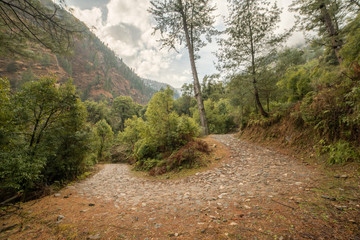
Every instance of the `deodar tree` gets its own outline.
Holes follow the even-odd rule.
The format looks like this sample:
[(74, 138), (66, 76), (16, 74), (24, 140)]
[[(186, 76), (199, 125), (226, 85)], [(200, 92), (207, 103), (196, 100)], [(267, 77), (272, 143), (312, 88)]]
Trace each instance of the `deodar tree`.
[(208, 135), (208, 128), (199, 80), (195, 62), (199, 57), (197, 53), (201, 47), (205, 46), (205, 42), (202, 37), (204, 34), (208, 41), (211, 41), (211, 35), (215, 33), (213, 26), (214, 21), (214, 17), (212, 14), (215, 9), (216, 8), (210, 5), (210, 0), (152, 0), (149, 12), (153, 14), (157, 24), (154, 28), (155, 31), (160, 31), (161, 35), (161, 41), (163, 46), (175, 49), (177, 44), (185, 43), (189, 53), (190, 61), (194, 83), (194, 89), (195, 97), (197, 101), (201, 125), (205, 134)]
[(343, 62), (340, 52), (343, 45), (342, 32), (341, 26), (344, 26), (345, 17), (348, 16), (349, 11), (358, 12), (354, 6), (359, 6), (359, 1), (343, 0), (315, 0), (311, 1), (307, 0), (293, 0), (290, 10), (297, 12), (298, 23), (300, 30), (316, 32), (322, 39), (321, 44), (330, 47), (334, 53), (339, 64)]
[(282, 34), (276, 35), (275, 31), (280, 20), (280, 15), (281, 11), (275, 3), (272, 7), (268, 1), (260, 0), (229, 0), (229, 16), (226, 22), (225, 38), (219, 40), (220, 46), (220, 50), (218, 54), (219, 62), (219, 68), (230, 71), (236, 74), (244, 70), (251, 78), (256, 105), (260, 112), (264, 117), (268, 117), (268, 113), (264, 109), (260, 100), (258, 83), (259, 69), (263, 58), (285, 40), (291, 31)]

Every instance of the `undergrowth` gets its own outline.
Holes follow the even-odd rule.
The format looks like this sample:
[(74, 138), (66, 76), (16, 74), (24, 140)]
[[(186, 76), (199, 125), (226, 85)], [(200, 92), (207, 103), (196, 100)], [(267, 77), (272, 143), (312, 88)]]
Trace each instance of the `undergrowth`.
[(184, 169), (188, 169), (202, 167), (208, 165), (204, 157), (210, 153), (210, 149), (208, 145), (205, 141), (199, 140), (194, 140), (172, 153), (168, 154), (164, 154), (164, 156), (169, 155), (168, 157), (157, 159), (145, 159), (141, 161), (137, 161), (135, 165), (135, 170), (148, 171), (150, 176), (162, 175), (168, 172), (173, 171), (178, 172)]

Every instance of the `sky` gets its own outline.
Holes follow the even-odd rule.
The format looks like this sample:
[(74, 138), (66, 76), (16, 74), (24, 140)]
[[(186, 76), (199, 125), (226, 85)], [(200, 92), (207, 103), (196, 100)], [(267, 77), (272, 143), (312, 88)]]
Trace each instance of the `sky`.
[[(72, 8), (72, 12), (78, 19), (82, 21), (106, 44), (130, 67), (141, 77), (165, 83), (179, 89), (185, 83), (192, 83), (192, 78), (190, 64), (187, 50), (184, 46), (177, 51), (166, 49), (161, 49), (161, 45), (158, 41), (160, 37), (159, 33), (153, 35), (153, 25), (154, 21), (151, 15), (147, 10), (150, 6), (150, 0), (66, 0), (67, 5)], [(217, 60), (215, 53), (218, 48), (215, 38), (212, 42), (198, 52), (201, 58), (196, 61), (200, 81), (206, 75), (218, 73), (214, 64)], [(294, 22), (294, 18), (292, 13), (288, 12), (288, 6), (292, 0), (277, 0), (277, 5), (283, 9), (279, 31), (290, 28)], [(213, 3), (217, 5), (215, 27), (222, 30), (224, 26), (223, 16), (227, 15), (227, 0), (213, 0)], [(288, 40), (287, 45), (293, 46), (305, 41), (301, 33), (296, 33)]]

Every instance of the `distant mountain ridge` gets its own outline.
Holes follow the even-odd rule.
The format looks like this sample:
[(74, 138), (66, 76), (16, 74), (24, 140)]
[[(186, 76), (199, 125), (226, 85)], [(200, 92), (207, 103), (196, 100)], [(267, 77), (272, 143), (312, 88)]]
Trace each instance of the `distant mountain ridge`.
[(158, 81), (142, 78), (142, 79), (146, 86), (147, 86), (155, 90), (156, 91), (160, 91), (162, 89), (166, 89), (168, 85), (174, 92), (174, 97), (175, 99), (179, 98), (181, 94), (179, 93), (178, 89), (175, 88), (168, 84), (159, 82)]
[[(42, 75), (55, 74), (61, 83), (71, 77), (82, 99), (85, 100), (91, 99), (96, 101), (105, 100), (110, 100), (118, 96), (131, 96), (135, 102), (142, 104), (146, 104), (157, 89), (145, 84), (143, 80), (129, 67), (111, 50), (82, 23), (85, 30), (81, 37), (75, 37), (71, 55), (60, 54), (56, 54), (45, 48), (36, 42), (28, 41), (26, 45), (28, 51), (33, 53), (31, 58), (26, 58), (22, 56), (12, 56), (0, 55), (0, 76), (8, 78), (11, 84), (13, 89), (19, 88), (23, 83), (33, 80)], [(63, 10), (61, 14), (64, 19), (69, 22), (79, 23), (79, 20), (69, 13)], [(48, 0), (41, 0), (42, 3), (50, 4)]]

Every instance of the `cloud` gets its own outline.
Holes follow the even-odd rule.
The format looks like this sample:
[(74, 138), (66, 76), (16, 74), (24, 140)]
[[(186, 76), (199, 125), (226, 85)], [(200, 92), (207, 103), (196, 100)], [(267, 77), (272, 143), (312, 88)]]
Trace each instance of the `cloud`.
[[(95, 26), (94, 33), (112, 49), (119, 57), (123, 59), (125, 63), (135, 70), (140, 77), (148, 78), (163, 82), (172, 83), (177, 87), (179, 87), (176, 81), (183, 82), (186, 77), (180, 75), (176, 77), (177, 71), (173, 64), (170, 70), (170, 63), (177, 61), (181, 61), (183, 55), (173, 51), (169, 52), (166, 50), (160, 50), (161, 44), (158, 42), (159, 34), (152, 35), (153, 31), (151, 23), (151, 15), (147, 10), (150, 5), (150, 1), (136, 0), (129, 1), (119, 0), (110, 0), (106, 5), (106, 11), (101, 11), (101, 7), (94, 7), (90, 9), (81, 9), (75, 6), (71, 6), (74, 10), (74, 15), (90, 27)], [(102, 16), (105, 12), (106, 16)], [(183, 68), (179, 65), (179, 69)]]
[(132, 25), (125, 23), (120, 23), (117, 25), (113, 25), (109, 27), (108, 27), (104, 30), (107, 35), (112, 37), (114, 40), (123, 42), (129, 45), (137, 46), (142, 34), (140, 29), (133, 25)]
[(99, 28), (103, 27), (102, 20), (102, 16), (103, 14), (100, 8), (96, 7), (94, 7), (90, 9), (81, 9), (75, 6), (71, 6), (72, 12), (72, 14), (80, 20), (84, 22), (89, 28), (96, 27), (94, 28)]
[[(68, 0), (71, 6), (74, 10), (74, 15), (90, 27), (95, 26), (94, 33), (104, 42), (128, 65), (132, 68), (142, 77), (170, 84), (175, 87), (180, 88), (182, 84), (192, 82), (192, 77), (188, 54), (186, 49), (178, 47), (179, 53), (172, 50), (165, 49), (161, 49), (160, 37), (160, 33), (153, 34), (153, 20), (151, 14), (147, 11), (150, 6), (150, 0), (96, 0), (92, 1), (80, 0)], [(206, 75), (217, 73), (214, 64), (217, 60), (213, 53), (217, 51), (218, 46), (215, 41), (199, 51), (200, 59), (196, 61), (200, 80)], [(212, 2), (216, 5), (217, 9), (214, 15), (216, 15), (215, 27), (222, 30), (225, 28), (223, 16), (228, 16), (227, 1), (223, 0), (214, 0)], [(291, 0), (278, 0), (278, 5), (284, 9), (280, 29), (288, 29), (292, 26), (293, 20), (292, 13), (286, 12)], [(292, 46), (303, 42), (302, 34), (296, 33), (293, 37), (289, 39), (288, 44)]]

